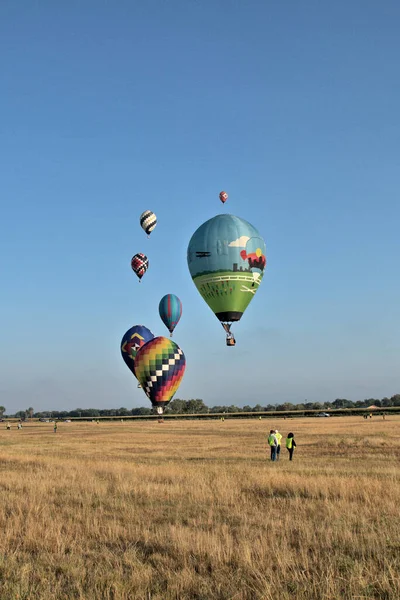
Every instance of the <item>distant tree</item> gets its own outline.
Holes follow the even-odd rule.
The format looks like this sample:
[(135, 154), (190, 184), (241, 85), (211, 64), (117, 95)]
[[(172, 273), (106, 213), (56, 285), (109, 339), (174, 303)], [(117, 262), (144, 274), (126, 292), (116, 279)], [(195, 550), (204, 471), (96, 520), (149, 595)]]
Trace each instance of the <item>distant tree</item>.
[(256, 404), (252, 410), (252, 412), (261, 412), (263, 411), (263, 407), (260, 404)]
[(186, 410), (185, 412), (189, 414), (197, 414), (206, 413), (208, 412), (208, 408), (201, 399), (191, 399), (186, 402)]
[(2, 418), (6, 410), (7, 409), (3, 406), (0, 406), (0, 418)]
[(276, 409), (278, 411), (290, 411), (296, 409), (296, 407), (291, 403), (287, 402), (277, 406)]
[(151, 414), (152, 412), (152, 410), (150, 408), (146, 407), (141, 407), (139, 408), (133, 408), (131, 412), (132, 415), (135, 416), (146, 416)]
[(185, 412), (186, 408), (186, 401), (177, 398), (171, 401), (168, 406), (168, 412), (170, 412), (174, 414), (182, 414)]
[(371, 398), (367, 398), (369, 399), (365, 399), (365, 407), (367, 407), (372, 405), (381, 406), (381, 402), (379, 399)]
[(100, 415), (100, 409), (90, 408), (89, 409), (85, 409), (81, 411), (82, 415), (80, 416), (91, 417), (99, 417)]
[(252, 412), (252, 410), (253, 410), (251, 406), (247, 405), (245, 405), (244, 407), (243, 405), (242, 411), (245, 412)]
[(116, 410), (114, 409), (102, 409), (100, 410), (99, 411), (99, 416), (115, 416), (116, 412)]
[(357, 402), (356, 400), (354, 404), (355, 408), (364, 408), (365, 406), (365, 401), (358, 400)]
[(32, 418), (34, 413), (34, 409), (33, 407), (29, 407), (28, 410), (29, 417)]
[(228, 411), (228, 407), (227, 406), (223, 406), (217, 405), (219, 406), (215, 406), (211, 408), (210, 409), (210, 413), (223, 413)]
[(313, 410), (322, 410), (323, 408), (322, 404), (319, 402), (314, 402), (313, 405)]
[(69, 416), (74, 417), (78, 417), (82, 416), (82, 410), (84, 409), (78, 408), (71, 411), (70, 410)]
[(333, 405), (335, 409), (344, 408), (344, 403), (345, 401), (346, 400), (337, 398), (337, 399), (334, 400), (332, 404)]
[(400, 394), (395, 394), (397, 395), (392, 396), (390, 400), (392, 401), (392, 406), (400, 406)]
[(343, 408), (352, 408), (354, 407), (354, 403), (352, 401), (345, 399), (337, 399), (332, 403), (333, 407), (338, 409)]
[(389, 407), (393, 406), (393, 400), (386, 397), (384, 397), (381, 402), (383, 407)]
[(122, 407), (117, 410), (118, 416), (127, 416), (131, 414), (131, 411), (126, 408)]

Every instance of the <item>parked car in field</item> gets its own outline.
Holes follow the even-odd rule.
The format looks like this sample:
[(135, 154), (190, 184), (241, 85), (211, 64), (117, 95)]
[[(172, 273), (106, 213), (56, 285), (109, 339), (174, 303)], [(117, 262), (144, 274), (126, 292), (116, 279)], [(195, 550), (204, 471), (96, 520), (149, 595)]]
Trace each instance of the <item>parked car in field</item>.
[(326, 413), (320, 413), (315, 416), (319, 417), (330, 417), (330, 414)]

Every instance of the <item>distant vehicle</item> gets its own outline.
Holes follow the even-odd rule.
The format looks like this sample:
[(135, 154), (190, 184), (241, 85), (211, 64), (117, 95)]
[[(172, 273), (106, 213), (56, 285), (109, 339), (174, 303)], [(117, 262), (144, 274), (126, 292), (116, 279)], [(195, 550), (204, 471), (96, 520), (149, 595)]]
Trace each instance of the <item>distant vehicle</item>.
[(326, 413), (320, 413), (315, 416), (319, 417), (330, 417), (330, 414)]

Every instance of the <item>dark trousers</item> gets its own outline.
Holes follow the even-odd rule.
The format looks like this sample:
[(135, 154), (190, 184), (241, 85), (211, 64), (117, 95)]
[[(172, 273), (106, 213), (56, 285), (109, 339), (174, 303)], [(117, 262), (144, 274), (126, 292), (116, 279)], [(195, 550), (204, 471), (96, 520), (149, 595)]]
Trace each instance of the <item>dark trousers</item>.
[(277, 447), (275, 446), (271, 446), (271, 460), (274, 461), (276, 460)]
[(290, 448), (288, 448), (289, 456), (289, 460), (292, 461), (293, 454), (294, 450), (294, 447)]
[(276, 460), (279, 460), (280, 455), (281, 445), (278, 444), (276, 454)]

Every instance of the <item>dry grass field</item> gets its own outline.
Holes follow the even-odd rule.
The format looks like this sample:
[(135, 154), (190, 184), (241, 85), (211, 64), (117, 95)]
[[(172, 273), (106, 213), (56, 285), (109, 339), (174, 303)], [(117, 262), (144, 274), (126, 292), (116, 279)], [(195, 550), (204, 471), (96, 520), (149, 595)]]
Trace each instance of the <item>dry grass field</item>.
[[(139, 422), (61, 423), (55, 435), (51, 423), (36, 423), (6, 432), (3, 422), (0, 432), (0, 600), (104, 600), (184, 600), (194, 599), (269, 600), (400, 599), (400, 416), (374, 417), (365, 421), (359, 416), (326, 419), (191, 421)], [(283, 447), (280, 462), (269, 462), (265, 436), (271, 427), (278, 427), (284, 435), (293, 430), (298, 446), (291, 464)]]

